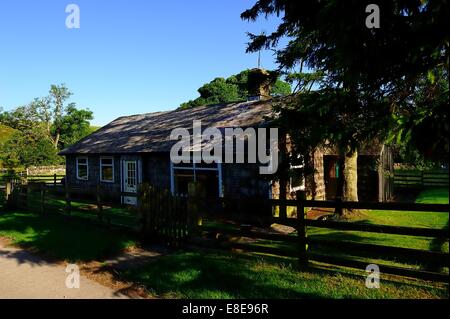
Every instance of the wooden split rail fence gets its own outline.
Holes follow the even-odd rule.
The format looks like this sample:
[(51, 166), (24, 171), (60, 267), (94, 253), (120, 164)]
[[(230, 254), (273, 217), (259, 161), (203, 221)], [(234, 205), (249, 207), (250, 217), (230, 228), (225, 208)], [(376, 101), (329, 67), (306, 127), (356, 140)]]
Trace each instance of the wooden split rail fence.
[[(307, 208), (331, 208), (335, 210), (349, 209), (394, 211), (423, 212), (437, 212), (449, 215), (449, 204), (387, 203), (324, 201), (306, 200), (304, 194), (300, 192), (297, 196), (298, 200), (269, 200), (270, 205), (277, 206), (283, 205), (296, 207), (297, 214), (297, 218), (270, 218), (269, 222), (294, 227), (297, 231), (296, 236), (258, 231), (246, 226), (240, 229), (230, 229), (214, 226), (198, 226), (205, 232), (213, 233), (215, 240), (194, 239), (196, 244), (219, 247), (229, 249), (236, 249), (259, 253), (277, 255), (298, 258), (299, 266), (304, 267), (310, 265), (311, 261), (337, 265), (365, 270), (369, 263), (367, 260), (391, 259), (396, 260), (402, 259), (415, 261), (426, 268), (409, 267), (409, 263), (404, 266), (375, 263), (379, 266), (382, 273), (412, 277), (421, 279), (448, 282), (449, 274), (439, 270), (449, 267), (449, 253), (447, 252), (398, 247), (368, 243), (363, 243), (330, 239), (315, 239), (308, 236), (308, 227), (337, 230), (345, 232), (350, 231), (409, 236), (419, 236), (446, 242), (449, 238), (449, 230), (414, 227), (382, 225), (328, 220), (315, 220), (306, 218)], [(296, 249), (289, 251), (284, 251), (277, 247), (244, 243), (234, 240), (241, 237), (263, 240), (276, 241), (293, 245)], [(323, 254), (323, 247), (331, 249), (334, 254)], [(219, 199), (223, 204), (231, 199)], [(228, 237), (235, 239), (231, 241), (223, 240)]]
[(396, 170), (394, 174), (394, 185), (397, 189), (406, 188), (415, 188), (420, 189), (426, 187), (449, 187), (449, 175), (448, 170), (436, 171), (406, 171)]
[[(401, 226), (393, 226), (326, 220), (314, 220), (306, 218), (307, 208), (330, 208), (337, 211), (345, 209), (354, 209), (373, 210), (419, 212), (436, 212), (449, 215), (449, 204), (381, 203), (306, 200), (304, 193), (298, 191), (296, 200), (261, 199), (203, 198), (199, 188), (194, 184), (189, 184), (189, 194), (185, 196), (176, 196), (167, 191), (163, 191), (145, 184), (139, 186), (138, 199), (138, 228), (146, 237), (163, 239), (167, 244), (178, 245), (186, 242), (202, 245), (211, 245), (217, 248), (234, 248), (253, 252), (286, 256), (297, 258), (301, 267), (307, 267), (312, 261), (351, 267), (363, 270), (369, 263), (365, 260), (403, 257), (415, 260), (420, 264), (427, 265), (424, 269), (405, 266), (394, 266), (390, 264), (378, 264), (381, 272), (430, 280), (448, 281), (449, 275), (439, 269), (449, 268), (449, 252), (425, 250), (349, 241), (336, 241), (332, 239), (318, 239), (308, 236), (308, 227), (324, 228), (346, 232), (363, 232), (409, 236), (419, 236), (437, 240), (446, 243), (449, 238), (448, 229), (435, 229)], [(237, 229), (217, 226), (202, 221), (217, 218), (214, 214), (205, 213), (207, 207), (217, 209), (231, 207), (235, 210), (242, 206), (247, 210), (256, 209), (258, 214), (267, 207), (272, 208), (276, 206), (296, 207), (297, 218), (280, 218), (269, 216), (258, 219), (258, 224), (262, 221), (267, 224), (277, 223), (295, 228), (297, 234), (291, 235), (261, 231), (252, 226), (251, 219), (239, 210), (234, 216), (228, 212), (226, 216), (228, 220), (236, 220), (241, 227)], [(29, 192), (33, 191), (39, 194), (38, 206), (42, 212), (46, 213), (47, 197), (50, 188), (45, 184), (41, 183), (35, 186), (31, 183), (26, 187), (21, 187), (11, 194), (18, 205), (25, 204)], [(104, 220), (105, 195), (124, 196), (137, 195), (126, 193), (112, 193), (98, 188), (89, 195), (95, 195), (94, 203), (98, 219)], [(274, 247), (226, 240), (227, 236), (277, 241), (291, 245), (294, 249), (289, 251)], [(71, 215), (73, 195), (86, 194), (86, 190), (59, 187), (52, 191), (59, 191), (64, 199), (64, 212)], [(326, 247), (332, 250), (334, 254), (324, 254), (320, 247)], [(214, 235), (205, 240), (204, 233)], [(360, 256), (366, 259), (356, 258)]]
[[(6, 184), (5, 198), (8, 206), (26, 210), (30, 210), (44, 214), (54, 210), (67, 216), (88, 217), (108, 226), (117, 226), (138, 232), (146, 238), (162, 240), (167, 244), (177, 246), (196, 230), (194, 226), (198, 204), (198, 199), (195, 195), (195, 188), (190, 187), (191, 196), (173, 196), (168, 190), (161, 190), (146, 184), (139, 185), (138, 193), (117, 192), (102, 188), (98, 185), (95, 190), (78, 187), (70, 187), (62, 185), (55, 187), (44, 182), (30, 182), (23, 184), (9, 180)], [(105, 213), (106, 209), (114, 209), (129, 212), (127, 217), (134, 217), (134, 223), (120, 223), (125, 218), (117, 219), (117, 213)], [(120, 204), (117, 200), (122, 197), (138, 197), (138, 206), (133, 206)], [(87, 210), (79, 207), (89, 207)]]

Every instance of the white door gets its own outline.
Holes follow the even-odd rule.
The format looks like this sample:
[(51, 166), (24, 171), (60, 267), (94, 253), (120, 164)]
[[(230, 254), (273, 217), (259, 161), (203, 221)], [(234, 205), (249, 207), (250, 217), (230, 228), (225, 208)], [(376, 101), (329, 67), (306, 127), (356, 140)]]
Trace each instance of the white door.
[[(137, 193), (137, 162), (135, 161), (124, 161), (123, 173), (123, 186), (124, 192), (129, 193)], [(135, 205), (137, 202), (137, 198), (133, 196), (125, 196), (124, 199), (124, 203), (126, 204), (130, 204)]]

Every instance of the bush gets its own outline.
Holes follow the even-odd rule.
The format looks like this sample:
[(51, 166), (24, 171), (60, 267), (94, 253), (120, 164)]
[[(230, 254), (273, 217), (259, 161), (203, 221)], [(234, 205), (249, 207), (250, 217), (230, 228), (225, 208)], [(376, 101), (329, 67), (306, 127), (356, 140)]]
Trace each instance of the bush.
[(36, 129), (29, 132), (16, 131), (5, 144), (1, 147), (0, 158), (3, 162), (3, 166), (9, 168), (49, 165), (59, 164), (62, 160), (57, 154), (58, 150), (54, 147), (48, 138), (43, 134)]

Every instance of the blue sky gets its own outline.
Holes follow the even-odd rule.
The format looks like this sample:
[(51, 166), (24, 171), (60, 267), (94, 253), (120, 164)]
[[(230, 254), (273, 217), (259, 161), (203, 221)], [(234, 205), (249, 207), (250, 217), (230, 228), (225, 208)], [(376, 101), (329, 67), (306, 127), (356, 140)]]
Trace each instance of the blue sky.
[[(94, 124), (103, 125), (120, 116), (125, 115), (173, 109), (183, 102), (198, 97), (197, 89), (203, 84), (218, 76), (226, 77), (247, 68), (256, 67), (257, 54), (246, 54), (247, 31), (255, 33), (272, 31), (277, 25), (277, 19), (259, 19), (255, 24), (240, 20), (240, 13), (254, 4), (255, 0), (168, 0), (164, 1), (138, 0), (0, 0), (0, 106), (7, 110), (29, 103), (33, 98), (46, 95), (51, 84), (65, 83), (75, 95), (71, 98), (80, 107), (91, 109), (94, 113)], [(65, 22), (67, 15), (64, 8), (72, 2), (80, 7), (81, 29), (66, 29)], [(262, 67), (269, 69), (276, 68), (272, 52), (265, 50), (262, 54)]]

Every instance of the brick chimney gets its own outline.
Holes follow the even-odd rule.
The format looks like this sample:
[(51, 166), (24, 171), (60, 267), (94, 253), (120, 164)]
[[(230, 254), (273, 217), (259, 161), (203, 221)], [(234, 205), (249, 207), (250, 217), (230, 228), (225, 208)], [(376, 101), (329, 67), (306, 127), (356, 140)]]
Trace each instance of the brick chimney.
[(272, 85), (276, 82), (277, 76), (275, 72), (270, 72), (264, 69), (258, 68), (254, 68), (249, 71), (248, 76), (248, 95), (249, 93), (248, 99), (249, 101), (271, 99), (270, 93)]

